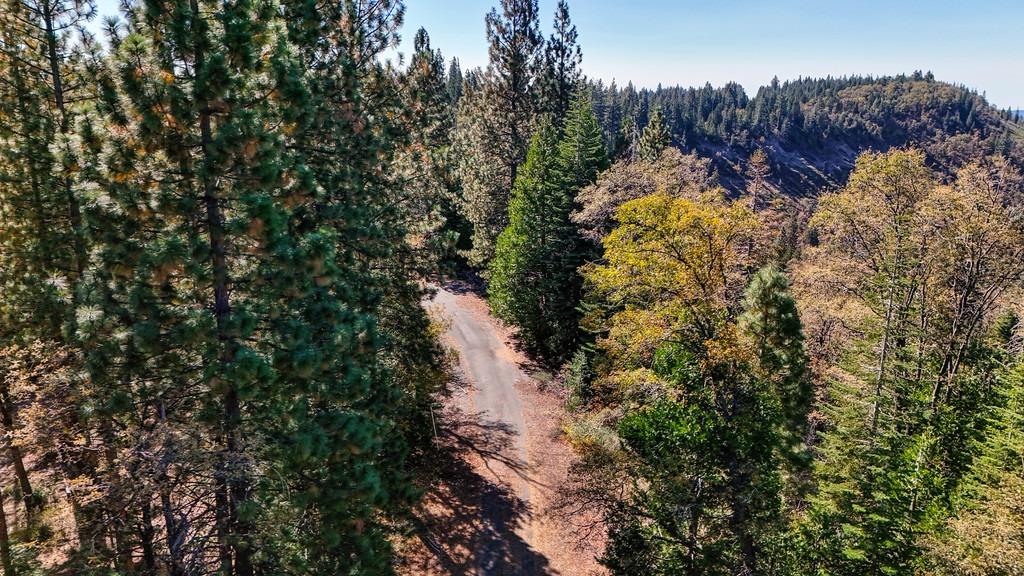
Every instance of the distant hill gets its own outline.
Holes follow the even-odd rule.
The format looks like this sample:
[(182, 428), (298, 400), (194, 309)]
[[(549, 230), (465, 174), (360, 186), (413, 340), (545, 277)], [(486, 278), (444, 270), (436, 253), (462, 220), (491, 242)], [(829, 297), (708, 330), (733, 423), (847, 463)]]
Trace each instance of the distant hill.
[(631, 125), (644, 126), (651, 110), (661, 107), (672, 129), (676, 146), (712, 159), (724, 187), (737, 193), (745, 188), (744, 172), (747, 158), (758, 147), (764, 148), (773, 167), (772, 184), (789, 195), (809, 195), (844, 183), (859, 153), (911, 145), (923, 148), (936, 168), (952, 169), (978, 156), (999, 153), (1024, 161), (1024, 123), (1009, 110), (997, 110), (978, 94), (963, 87), (937, 81), (929, 74), (917, 73), (911, 76), (802, 79), (764, 86), (750, 99), (738, 83), (719, 87), (687, 88), (677, 87), (640, 90), (592, 84), (595, 105), (611, 147), (621, 146)]

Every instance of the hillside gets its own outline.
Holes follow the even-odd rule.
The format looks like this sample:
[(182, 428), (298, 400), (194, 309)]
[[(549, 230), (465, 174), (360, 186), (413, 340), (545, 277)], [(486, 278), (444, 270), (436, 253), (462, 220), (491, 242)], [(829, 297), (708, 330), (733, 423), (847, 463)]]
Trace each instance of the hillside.
[(776, 79), (750, 99), (737, 83), (719, 87), (686, 88), (678, 87), (637, 90), (630, 85), (622, 89), (597, 83), (592, 85), (597, 112), (611, 148), (624, 149), (646, 123), (650, 112), (659, 106), (663, 110), (676, 146), (712, 159), (723, 185), (735, 193), (746, 187), (743, 176), (746, 160), (757, 147), (764, 147), (773, 170), (771, 180), (776, 187), (789, 195), (810, 195), (844, 182), (859, 154), (867, 149), (882, 150), (910, 145), (924, 148), (932, 165), (948, 171), (979, 155), (998, 153), (1024, 159), (1024, 125), (1009, 111), (999, 111), (974, 91), (933, 79), (932, 75), (916, 73), (911, 76), (802, 79), (780, 83)]

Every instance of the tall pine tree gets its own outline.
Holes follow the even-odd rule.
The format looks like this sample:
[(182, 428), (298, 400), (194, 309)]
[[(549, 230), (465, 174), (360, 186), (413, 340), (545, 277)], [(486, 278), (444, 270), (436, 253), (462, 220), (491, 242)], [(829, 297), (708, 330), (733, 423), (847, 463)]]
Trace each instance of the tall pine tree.
[(558, 131), (547, 117), (534, 140), (520, 179), (517, 183), (510, 208), (510, 224), (499, 238), (495, 258), (492, 262), (489, 298), (492, 306), (500, 317), (519, 326), (527, 348), (556, 365), (568, 357), (574, 350), (577, 338), (578, 314), (576, 310), (581, 295), (582, 281), (577, 270), (584, 262), (585, 246), (570, 218), (578, 189), (595, 181), (599, 171), (607, 167), (607, 159), (599, 125), (593, 112), (589, 95), (581, 91), (575, 97), (566, 119), (564, 133), (558, 141)]
[(560, 0), (557, 6), (553, 25), (554, 30), (546, 44), (542, 64), (543, 68), (538, 79), (539, 87), (538, 95), (539, 101), (538, 107), (541, 112), (550, 114), (560, 123), (569, 109), (573, 95), (582, 80), (581, 66), (582, 54), (578, 41), (578, 33), (570, 18), (568, 3), (564, 0)]
[(536, 79), (543, 43), (539, 28), (537, 0), (501, 0), (501, 11), (494, 9), (486, 16), (486, 23), (490, 62), (483, 80), (482, 90), (464, 107), (460, 107), (459, 127), (462, 159), (460, 169), (465, 195), (465, 211), (473, 226), (473, 248), (470, 254), (470, 263), (480, 266), (485, 265), (493, 256), (496, 238), (508, 223), (508, 208), (510, 196), (520, 166), (524, 161), (534, 123)]

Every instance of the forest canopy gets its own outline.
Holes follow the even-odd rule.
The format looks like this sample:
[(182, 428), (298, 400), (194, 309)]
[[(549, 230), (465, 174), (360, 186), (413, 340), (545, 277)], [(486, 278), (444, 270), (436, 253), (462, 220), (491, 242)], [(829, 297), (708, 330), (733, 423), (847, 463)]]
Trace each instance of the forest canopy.
[[(1019, 113), (995, 109), (979, 93), (920, 72), (888, 77), (850, 76), (773, 81), (750, 96), (739, 85), (641, 88), (586, 77), (583, 45), (565, 0), (558, 2), (545, 38), (537, 0), (500, 0), (483, 18), (489, 64), (469, 70), (441, 53), (426, 30), (404, 31), (401, 0), (316, 3), (294, 0), (127, 0), (100, 33), (93, 0), (0, 0), (0, 424), (3, 428), (0, 497), (0, 567), (5, 575), (126, 575), (389, 574), (402, 571), (401, 553), (424, 532), (422, 496), (458, 471), (439, 469), (444, 442), (459, 442), (438, 408), (462, 378), (441, 319), (426, 304), (439, 286), (460, 279), (483, 295), (558, 404), (559, 438), (575, 451), (556, 487), (560, 509), (597, 519), (577, 538), (601, 543), (602, 568), (615, 575), (923, 575), (1018, 576), (1024, 574), (1024, 129)], [(401, 33), (414, 38), (410, 55), (392, 57)]]

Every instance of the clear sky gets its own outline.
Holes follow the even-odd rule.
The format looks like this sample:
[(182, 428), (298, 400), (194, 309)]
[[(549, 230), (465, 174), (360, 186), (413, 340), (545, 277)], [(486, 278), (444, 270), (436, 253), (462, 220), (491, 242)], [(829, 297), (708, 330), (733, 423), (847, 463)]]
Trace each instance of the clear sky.
[[(776, 75), (782, 80), (804, 76), (907, 73), (931, 70), (941, 80), (965, 84), (987, 94), (993, 105), (1024, 108), (1024, 0), (569, 0), (571, 15), (579, 31), (584, 71), (589, 77), (645, 86), (722, 84), (731, 80), (741, 83), (751, 94)], [(466, 69), (487, 64), (484, 16), (498, 0), (408, 0), (402, 48), (408, 54), (416, 28), (425, 27), (446, 58), (458, 57)], [(541, 24), (545, 36), (549, 34), (556, 0), (540, 0)], [(117, 0), (98, 0), (104, 12), (111, 11)]]

